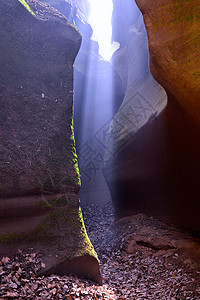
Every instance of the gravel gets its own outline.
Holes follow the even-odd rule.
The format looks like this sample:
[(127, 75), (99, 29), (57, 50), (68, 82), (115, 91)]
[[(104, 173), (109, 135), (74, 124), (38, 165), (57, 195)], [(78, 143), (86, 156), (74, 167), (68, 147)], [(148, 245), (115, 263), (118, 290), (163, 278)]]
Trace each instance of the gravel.
[(96, 299), (133, 299), (142, 300), (147, 299), (154, 300), (158, 299), (167, 300), (179, 300), (200, 299), (200, 270), (198, 262), (193, 256), (191, 251), (187, 252), (187, 248), (184, 253), (185, 245), (199, 245), (197, 240), (176, 229), (175, 227), (163, 223), (141, 214), (125, 218), (117, 222), (114, 219), (114, 213), (112, 205), (108, 204), (103, 207), (92, 205), (82, 207), (85, 222), (88, 234), (98, 254), (101, 264), (101, 271), (103, 279), (103, 286), (88, 281), (69, 276), (58, 276), (52, 275), (48, 277), (36, 277), (36, 272), (46, 266), (42, 262), (40, 252), (35, 249), (30, 249), (27, 253), (20, 249), (13, 258), (4, 257), (0, 262), (0, 299)]

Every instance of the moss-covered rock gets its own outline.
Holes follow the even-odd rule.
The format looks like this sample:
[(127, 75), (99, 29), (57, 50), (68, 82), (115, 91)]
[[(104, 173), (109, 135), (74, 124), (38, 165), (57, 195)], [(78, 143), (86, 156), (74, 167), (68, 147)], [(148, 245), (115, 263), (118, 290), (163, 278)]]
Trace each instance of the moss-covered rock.
[(60, 272), (67, 273), (71, 267), (69, 261), (75, 259), (92, 260), (93, 271), (86, 267), (85, 273), (81, 271), (82, 267), (76, 269), (75, 273), (100, 281), (99, 267), (96, 254), (87, 236), (79, 209), (79, 200), (77, 196), (80, 186), (80, 176), (78, 168), (73, 129), (73, 64), (81, 43), (81, 36), (75, 27), (71, 26), (67, 19), (49, 6), (38, 1), (4, 0), (0, 2), (0, 102), (1, 106), (0, 115), (0, 126), (1, 130), (0, 139), (0, 212), (1, 216), (0, 227), (0, 255), (7, 255), (12, 254), (19, 248), (37, 247), (43, 251), (43, 259), (47, 262), (45, 272), (55, 271), (58, 264)]
[[(39, 273), (46, 275), (53, 273), (63, 275), (68, 274), (72, 274), (93, 280), (97, 282), (101, 283), (101, 277), (99, 269), (98, 257), (88, 237), (84, 224), (81, 210), (79, 206), (79, 200), (77, 196), (72, 194), (65, 195), (54, 195), (48, 202), (48, 206), (46, 201), (35, 202), (35, 197), (29, 199), (29, 206), (24, 210), (24, 199), (22, 199), (21, 204), (18, 201), (18, 213), (10, 212), (4, 212), (4, 217), (7, 217), (0, 232), (0, 256), (12, 255), (16, 252), (18, 248), (25, 250), (31, 248), (36, 249), (41, 251), (43, 260), (45, 264), (45, 268)], [(23, 212), (24, 216), (19, 214)]]

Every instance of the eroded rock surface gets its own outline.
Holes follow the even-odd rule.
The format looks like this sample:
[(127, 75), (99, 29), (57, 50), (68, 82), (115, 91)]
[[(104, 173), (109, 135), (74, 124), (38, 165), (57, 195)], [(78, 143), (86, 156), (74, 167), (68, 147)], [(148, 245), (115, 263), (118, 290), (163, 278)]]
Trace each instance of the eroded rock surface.
[[(168, 97), (168, 101), (166, 106), (166, 95), (161, 87), (156, 83), (149, 73), (148, 58), (148, 50), (144, 50), (147, 40), (138, 22), (132, 25), (129, 30), (130, 34), (125, 48), (124, 46), (115, 53), (113, 59), (113, 64), (118, 71), (123, 81), (124, 87), (127, 87), (124, 101), (118, 113), (118, 117), (113, 120), (110, 130), (110, 138), (113, 149), (112, 158), (107, 155), (105, 166), (105, 175), (112, 194), (112, 198), (117, 210), (120, 215), (129, 214), (135, 211), (149, 213), (161, 217), (165, 220), (196, 230), (200, 229), (198, 219), (200, 204), (198, 200), (200, 195), (198, 183), (200, 164), (198, 156), (200, 148), (200, 137), (198, 121), (199, 76), (192, 82), (193, 75), (198, 73), (199, 64), (198, 37), (199, 20), (198, 16), (199, 6), (198, 2), (178, 1), (161, 2), (155, 1), (152, 6), (146, 1), (136, 1), (143, 14), (147, 30), (150, 53), (150, 63), (151, 71), (156, 79), (165, 89)], [(127, 70), (121, 63), (122, 57), (128, 66)], [(118, 27), (118, 22), (113, 24)], [(120, 19), (120, 11), (117, 15)]]
[(199, 1), (178, 0), (178, 1), (169, 0), (155, 1), (151, 4), (147, 1), (143, 0), (135, 0), (143, 14), (145, 25), (147, 30), (148, 36), (150, 56), (150, 66), (152, 74), (161, 85), (175, 97), (178, 103), (182, 106), (185, 111), (191, 115), (199, 125), (200, 119), (200, 62), (199, 58), (200, 46), (200, 30), (200, 6)]
[[(148, 49), (147, 36), (142, 17), (136, 6), (132, 7), (135, 9), (133, 21), (126, 36), (126, 44), (122, 43), (119, 49), (114, 54), (112, 60), (113, 65), (122, 80), (125, 91), (125, 96), (122, 104), (107, 133), (107, 151), (105, 157), (104, 173), (109, 186), (114, 204), (118, 212), (123, 214), (123, 210), (130, 210), (131, 207), (137, 206), (141, 199), (138, 199), (138, 193), (135, 189), (142, 178), (146, 178), (146, 181), (151, 179), (154, 175), (156, 171), (155, 162), (158, 158), (157, 155), (159, 151), (159, 135), (150, 130), (151, 137), (147, 135), (141, 134), (143, 127), (155, 126), (156, 132), (160, 125), (153, 125), (157, 117), (166, 105), (166, 94), (164, 90), (154, 79), (150, 73), (148, 65)], [(113, 22), (114, 32), (117, 30), (114, 28), (120, 26), (114, 17)], [(120, 18), (120, 10), (116, 8), (114, 3), (114, 9), (116, 15)], [(131, 3), (129, 3), (130, 9), (132, 9)], [(152, 137), (155, 141), (151, 143)], [(150, 145), (144, 144), (151, 142)]]
[[(0, 214), (1, 218), (0, 231), (0, 256), (13, 254), (18, 248), (36, 247), (43, 252), (43, 257), (46, 266), (42, 273), (54, 272), (63, 273), (71, 272), (88, 277), (94, 280), (101, 281), (96, 254), (86, 234), (79, 205), (78, 192), (80, 188), (80, 181), (75, 148), (72, 119), (73, 103), (73, 64), (81, 43), (80, 33), (68, 22), (66, 18), (53, 9), (38, 1), (29, 0), (23, 5), (17, 0), (2, 1), (0, 4), (0, 45), (1, 49), (0, 60), (0, 101), (1, 105), (0, 118), (0, 178)], [(79, 265), (76, 260), (80, 261)]]

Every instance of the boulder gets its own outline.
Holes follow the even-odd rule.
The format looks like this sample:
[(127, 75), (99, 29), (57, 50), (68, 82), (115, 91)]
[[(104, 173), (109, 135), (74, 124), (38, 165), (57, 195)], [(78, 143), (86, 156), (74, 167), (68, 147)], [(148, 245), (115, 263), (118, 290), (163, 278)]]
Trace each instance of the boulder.
[(111, 228), (111, 232), (113, 231), (118, 239), (115, 243), (120, 245), (125, 254), (132, 255), (139, 253), (141, 254), (142, 258), (147, 257), (152, 257), (168, 258), (170, 265), (175, 260), (180, 266), (180, 262), (187, 265), (187, 269), (191, 267), (199, 269), (200, 244), (199, 239), (192, 236), (187, 233), (177, 229), (176, 227), (158, 220), (155, 218), (147, 216), (143, 214), (136, 214), (132, 216), (127, 216), (114, 223)]
[(73, 108), (73, 64), (81, 43), (80, 33), (60, 14), (55, 10), (39, 1), (3, 0), (0, 4), (0, 45), (1, 49), (0, 58), (0, 101), (1, 105), (0, 118), (0, 178), (0, 256), (6, 256), (14, 254), (17, 249), (25, 249), (32, 248), (41, 250), (45, 267), (42, 274), (56, 273), (61, 274), (73, 273), (100, 282), (101, 278), (97, 256), (86, 233), (79, 204), (78, 194), (80, 187), (80, 178), (75, 147), (72, 118)]

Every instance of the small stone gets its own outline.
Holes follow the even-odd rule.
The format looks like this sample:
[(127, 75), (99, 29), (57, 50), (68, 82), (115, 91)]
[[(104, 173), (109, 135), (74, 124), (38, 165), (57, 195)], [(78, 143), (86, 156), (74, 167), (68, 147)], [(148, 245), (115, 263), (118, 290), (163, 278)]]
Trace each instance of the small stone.
[(45, 263), (41, 263), (41, 267), (44, 268), (46, 267)]

